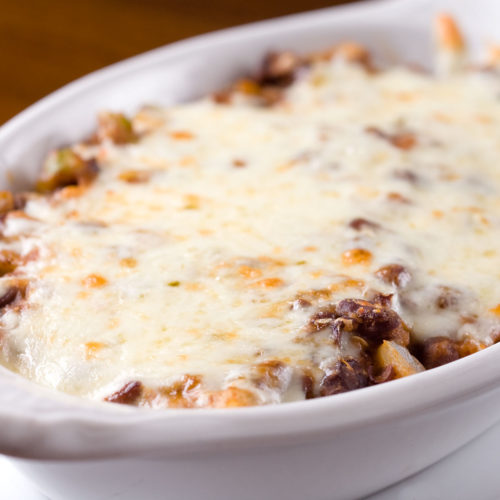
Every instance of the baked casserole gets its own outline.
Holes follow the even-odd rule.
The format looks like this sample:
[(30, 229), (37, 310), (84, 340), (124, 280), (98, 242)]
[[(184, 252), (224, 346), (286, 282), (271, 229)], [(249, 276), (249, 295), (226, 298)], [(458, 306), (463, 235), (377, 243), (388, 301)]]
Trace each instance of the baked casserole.
[(43, 166), (35, 190), (22, 193), (1, 192), (2, 234), (0, 246), (1, 361), (5, 366), (42, 385), (86, 398), (153, 408), (233, 407), (286, 402), (331, 395), (389, 381), (442, 365), (481, 350), (500, 339), (500, 287), (498, 274), (500, 230), (500, 103), (499, 52), (493, 50), (488, 64), (474, 68), (466, 61), (464, 41), (452, 19), (444, 14), (436, 22), (439, 47), (436, 75), (404, 67), (376, 69), (366, 49), (354, 43), (343, 43), (323, 52), (306, 55), (284, 52), (269, 54), (257, 76), (239, 80), (228, 89), (198, 101), (167, 108), (144, 107), (130, 119), (118, 112), (102, 112), (93, 138), (52, 152)]

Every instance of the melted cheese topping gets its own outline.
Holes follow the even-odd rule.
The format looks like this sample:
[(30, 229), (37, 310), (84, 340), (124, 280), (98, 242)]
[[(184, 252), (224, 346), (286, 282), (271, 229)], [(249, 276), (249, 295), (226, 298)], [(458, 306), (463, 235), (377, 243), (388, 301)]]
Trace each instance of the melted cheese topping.
[[(206, 100), (163, 110), (144, 110), (135, 119), (135, 126), (145, 131), (138, 142), (119, 146), (110, 142), (77, 148), (82, 155), (97, 157), (101, 172), (82, 194), (78, 188), (65, 188), (52, 196), (31, 198), (25, 209), (27, 217), (13, 211), (4, 223), (2, 247), (32, 256), (14, 274), (29, 279), (29, 293), (22, 307), (6, 309), (1, 319), (4, 364), (38, 383), (87, 398), (101, 399), (132, 380), (140, 380), (148, 387), (170, 387), (187, 374), (200, 380), (203, 395), (195, 405), (209, 405), (209, 394), (231, 386), (251, 391), (257, 404), (303, 399), (303, 373), (325, 373), (341, 356), (358, 354), (356, 342), (333, 343), (327, 331), (308, 336), (305, 329), (314, 308), (349, 297), (364, 298), (375, 291), (392, 295), (392, 304), (418, 340), (442, 334), (458, 339), (468, 335), (487, 345), (499, 330), (500, 269), (500, 99), (500, 79), (490, 74), (472, 73), (436, 78), (397, 68), (372, 75), (356, 65), (337, 60), (317, 63), (287, 90), (281, 103), (262, 109), (243, 96), (230, 106)], [(409, 274), (409, 283), (398, 287), (379, 278), (375, 271), (389, 264), (401, 264)], [(272, 360), (284, 363), (276, 383), (254, 378), (255, 365)], [(169, 405), (156, 393), (149, 398), (148, 406)], [(6, 287), (12, 277), (2, 278)]]

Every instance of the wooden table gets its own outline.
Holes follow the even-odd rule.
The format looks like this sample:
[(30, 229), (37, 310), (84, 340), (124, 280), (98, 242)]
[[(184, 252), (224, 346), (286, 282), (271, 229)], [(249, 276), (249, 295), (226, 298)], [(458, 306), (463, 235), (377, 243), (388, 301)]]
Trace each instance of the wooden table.
[(296, 12), (346, 3), (350, 0), (290, 0), (274, 2), (270, 0), (253, 0), (245, 2), (230, 0), (62, 0), (0, 0), (0, 124), (40, 98), (70, 81), (89, 72), (135, 54), (190, 36), (234, 25)]

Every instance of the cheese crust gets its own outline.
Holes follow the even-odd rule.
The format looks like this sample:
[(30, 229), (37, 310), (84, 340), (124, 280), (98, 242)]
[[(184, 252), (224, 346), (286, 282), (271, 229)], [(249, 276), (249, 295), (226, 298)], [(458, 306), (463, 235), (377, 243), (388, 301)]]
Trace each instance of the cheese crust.
[(500, 166), (500, 78), (495, 71), (455, 71), (435, 76), (400, 67), (374, 72), (365, 50), (353, 44), (345, 44), (323, 54), (305, 57), (287, 53), (269, 56), (258, 79), (241, 81), (216, 97), (168, 108), (145, 107), (130, 120), (116, 113), (101, 114), (97, 135), (91, 140), (51, 154), (41, 173), (37, 191), (16, 198), (5, 192), (0, 250), (1, 361), (5, 366), (42, 385), (81, 397), (149, 407), (226, 407), (278, 403), (334, 394), (413, 374), (474, 352), (496, 342), (500, 329)]

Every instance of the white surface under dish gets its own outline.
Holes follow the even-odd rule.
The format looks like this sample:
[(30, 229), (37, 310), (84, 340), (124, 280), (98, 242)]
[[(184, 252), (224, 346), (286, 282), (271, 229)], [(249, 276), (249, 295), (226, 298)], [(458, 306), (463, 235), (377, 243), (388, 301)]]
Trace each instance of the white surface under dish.
[[(356, 498), (367, 495), (427, 467), (463, 445), (497, 422), (500, 411), (500, 344), (458, 361), (405, 379), (331, 397), (267, 407), (220, 410), (183, 410), (151, 411), (87, 402), (40, 388), (4, 369), (0, 369), (0, 452), (22, 458), (12, 461), (55, 500), (78, 500), (114, 498), (118, 500), (163, 499), (169, 491), (176, 500), (249, 500), (273, 498), (324, 500)], [(428, 42), (430, 25), (436, 12), (446, 8), (461, 20), (474, 48), (496, 37), (500, 6), (496, 0), (385, 0), (308, 13), (220, 32), (165, 47), (102, 70), (65, 87), (17, 116), (0, 129), (0, 171), (11, 172), (18, 186), (33, 178), (41, 159), (50, 148), (82, 139), (92, 128), (97, 110), (110, 108), (130, 111), (145, 103), (166, 104), (196, 97), (224, 85), (238, 74), (255, 67), (268, 50), (286, 48), (305, 52), (326, 47), (340, 40), (355, 39), (373, 48), (378, 60), (430, 63), (432, 56)]]
[(498, 466), (498, 450), (500, 446), (500, 423), (495, 426), (462, 448), (431, 467), (378, 493), (366, 498), (366, 500), (440, 500), (444, 499), (465, 500), (497, 500), (500, 496), (500, 477), (497, 472)]
[[(441, 500), (445, 498), (452, 498), (456, 500), (469, 500), (473, 497), (477, 500), (497, 500), (500, 495), (500, 478), (497, 473), (498, 453), (500, 446), (500, 425), (499, 423), (470, 443), (431, 467), (376, 494), (369, 496), (364, 500)], [(0, 459), (0, 481), (2, 488), (0, 495), (0, 500), (49, 500), (42, 494), (21, 474), (5, 459)]]

